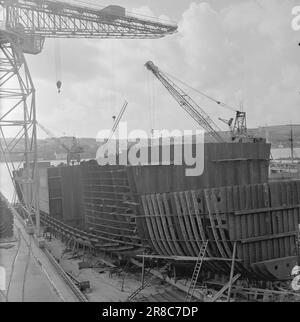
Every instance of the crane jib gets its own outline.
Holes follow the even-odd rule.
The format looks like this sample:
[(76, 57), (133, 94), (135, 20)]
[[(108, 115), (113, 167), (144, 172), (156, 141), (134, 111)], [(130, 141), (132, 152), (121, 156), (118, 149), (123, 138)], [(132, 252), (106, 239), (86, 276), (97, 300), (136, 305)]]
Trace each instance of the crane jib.
[(126, 14), (125, 8), (118, 6), (109, 6), (104, 8), (98, 9), (91, 7), (85, 7), (63, 2), (51, 1), (26, 1), (22, 0), (9, 2), (0, 0), (0, 6), (5, 8), (5, 24), (8, 29), (18, 32), (22, 32), (27, 35), (32, 37), (53, 38), (61, 37), (74, 38), (128, 38), (132, 39), (153, 38), (160, 38), (177, 31), (177, 26), (173, 24), (163, 22), (152, 19), (147, 19), (132, 15)]
[(163, 85), (184, 110), (205, 130), (208, 134), (218, 142), (224, 142), (224, 140), (219, 133), (221, 130), (199, 105), (186, 93), (177, 85), (151, 61), (148, 61), (145, 65), (146, 68), (152, 72), (155, 76)]

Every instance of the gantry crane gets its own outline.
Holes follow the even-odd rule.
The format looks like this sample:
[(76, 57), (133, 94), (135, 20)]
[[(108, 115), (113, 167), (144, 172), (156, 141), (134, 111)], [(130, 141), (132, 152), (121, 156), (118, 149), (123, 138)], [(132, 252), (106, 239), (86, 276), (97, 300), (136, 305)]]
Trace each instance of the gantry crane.
[[(24, 54), (39, 54), (42, 50), (46, 38), (94, 38), (109, 39), (113, 38), (120, 39), (155, 39), (176, 32), (178, 26), (127, 14), (125, 8), (118, 6), (109, 6), (105, 8), (99, 8), (89, 5), (78, 5), (60, 1), (46, 0), (0, 0), (0, 98), (6, 101), (1, 104), (0, 127), (0, 150), (4, 157), (11, 176), (16, 167), (10, 160), (12, 154), (16, 153), (24, 155), (24, 177), (21, 181), (25, 191), (25, 208), (28, 216), (35, 215), (36, 219), (36, 229), (38, 235), (40, 230), (37, 161), (37, 142), (35, 90), (32, 78), (29, 71)], [(16, 151), (19, 142), (24, 142), (24, 149)], [(8, 140), (8, 136), (13, 138)]]
[(37, 123), (37, 124), (49, 137), (57, 142), (67, 153), (67, 165), (72, 165), (75, 161), (79, 164), (81, 160), (81, 155), (83, 152), (83, 148), (80, 146), (75, 137), (72, 138), (72, 143), (71, 147), (67, 146), (62, 140), (54, 135), (50, 130), (46, 128), (38, 122)]
[(220, 134), (221, 130), (203, 109), (186, 93), (177, 85), (151, 61), (148, 61), (145, 65), (147, 69), (153, 73), (179, 104), (201, 127), (217, 142), (224, 142), (224, 140)]

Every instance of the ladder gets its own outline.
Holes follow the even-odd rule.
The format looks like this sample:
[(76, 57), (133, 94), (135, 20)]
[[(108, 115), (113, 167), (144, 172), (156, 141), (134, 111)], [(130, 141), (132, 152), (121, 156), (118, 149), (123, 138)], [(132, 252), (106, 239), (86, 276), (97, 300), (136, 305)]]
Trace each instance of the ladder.
[(151, 281), (149, 281), (147, 282), (142, 285), (137, 289), (128, 297), (128, 301), (132, 301), (141, 291), (152, 284)]
[(208, 242), (207, 240), (202, 243), (200, 251), (198, 257), (191, 280), (188, 290), (185, 300), (185, 302), (191, 302), (194, 292), (195, 288), (201, 269), (204, 257), (205, 257), (206, 250), (207, 248)]
[[(145, 283), (143, 284), (130, 295), (129, 294), (128, 301), (132, 301), (139, 293), (147, 287), (149, 286), (153, 283), (150, 278), (150, 280), (149, 280)], [(161, 268), (158, 270), (161, 272), (171, 264), (168, 263), (166, 264)], [(147, 272), (149, 273), (151, 270), (151, 269)]]

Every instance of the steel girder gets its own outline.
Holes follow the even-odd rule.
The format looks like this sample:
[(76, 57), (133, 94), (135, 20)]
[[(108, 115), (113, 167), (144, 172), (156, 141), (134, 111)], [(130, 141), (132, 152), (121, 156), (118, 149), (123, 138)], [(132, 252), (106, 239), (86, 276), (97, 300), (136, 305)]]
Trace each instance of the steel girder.
[(39, 205), (38, 186), (39, 182), (37, 168), (37, 143), (36, 120), (35, 90), (21, 46), (19, 38), (12, 34), (1, 32), (0, 35), (0, 100), (0, 152), (6, 164), (13, 183), (16, 189), (16, 184), (14, 177), (18, 169), (24, 166), (24, 170), (19, 179), (18, 183), (21, 188), (21, 197), (19, 196), (28, 216), (31, 220), (32, 215), (35, 215), (37, 232), (39, 234), (40, 227), (39, 214)]
[(164, 37), (165, 35), (174, 33), (177, 29), (176, 25), (168, 24), (144, 18), (143, 19), (130, 15), (124, 14), (119, 16), (105, 13), (102, 9), (89, 8), (81, 6), (73, 5), (64, 2), (42, 1), (25, 1), (21, 0), (8, 2), (3, 0), (0, 0), (0, 6), (3, 6), (6, 11), (6, 27), (14, 31), (23, 32), (28, 36), (54, 38), (62, 37), (67, 38), (115, 38), (130, 39), (143, 38), (154, 39)]

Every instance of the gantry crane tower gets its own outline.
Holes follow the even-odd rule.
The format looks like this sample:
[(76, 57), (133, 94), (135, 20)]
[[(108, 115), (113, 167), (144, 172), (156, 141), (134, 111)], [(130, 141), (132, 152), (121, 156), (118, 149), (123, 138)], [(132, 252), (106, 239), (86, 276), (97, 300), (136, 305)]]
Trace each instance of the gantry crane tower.
[[(46, 38), (70, 38), (131, 39), (155, 39), (176, 32), (178, 26), (127, 14), (124, 8), (117, 6), (109, 6), (105, 8), (96, 8), (89, 5), (78, 5), (60, 1), (44, 0), (0, 0), (0, 93), (1, 103), (0, 126), (0, 150), (3, 158), (5, 158), (8, 169), (13, 180), (13, 172), (17, 168), (11, 161), (14, 154), (24, 155), (24, 175), (21, 180), (25, 191), (25, 208), (28, 216), (35, 215), (37, 235), (40, 231), (39, 210), (37, 159), (37, 132), (35, 90), (33, 82), (24, 54), (39, 54), (42, 50)], [(22, 149), (18, 148), (19, 143), (22, 143)]]

